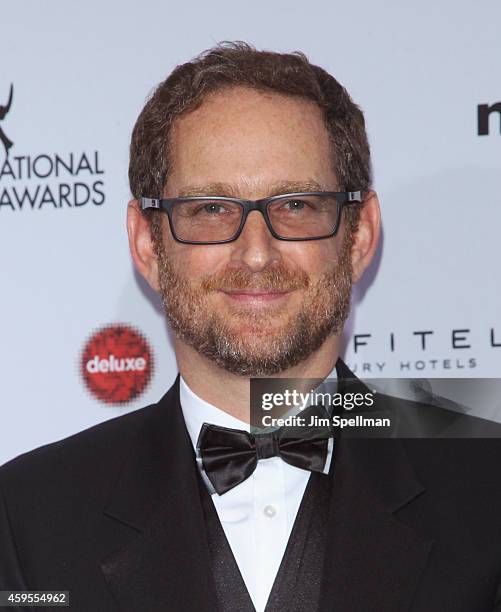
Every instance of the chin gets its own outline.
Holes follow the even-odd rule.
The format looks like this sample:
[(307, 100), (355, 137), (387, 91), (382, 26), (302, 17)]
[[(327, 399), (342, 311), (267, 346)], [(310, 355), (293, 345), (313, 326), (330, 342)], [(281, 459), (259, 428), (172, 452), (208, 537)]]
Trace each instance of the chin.
[(267, 344), (273, 338), (286, 330), (290, 326), (281, 318), (275, 317), (271, 319), (264, 317), (255, 320), (251, 319), (240, 319), (233, 324), (230, 324), (226, 326), (229, 332), (236, 337), (244, 339), (245, 338), (254, 339), (257, 337), (263, 337), (267, 339)]

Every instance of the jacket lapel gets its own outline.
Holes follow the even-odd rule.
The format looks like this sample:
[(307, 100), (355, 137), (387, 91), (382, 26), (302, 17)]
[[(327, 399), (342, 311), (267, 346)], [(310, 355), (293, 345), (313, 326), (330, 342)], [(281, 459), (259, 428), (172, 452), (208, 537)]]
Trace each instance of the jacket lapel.
[[(217, 606), (193, 449), (185, 427), (179, 400), (179, 375), (173, 386), (160, 402), (151, 408), (105, 510), (108, 522), (113, 521), (117, 534), (114, 546), (100, 563), (106, 582), (120, 609), (143, 611), (216, 610)], [(336, 439), (331, 470), (333, 483), (320, 608), (322, 612), (334, 610), (402, 612), (408, 610), (433, 543), (399, 520), (397, 512), (424, 491), (398, 439), (358, 439), (341, 436)], [(344, 363), (338, 360), (338, 377), (356, 379)]]
[[(152, 408), (139, 435), (105, 510), (108, 519), (121, 524), (122, 545), (111, 552), (100, 563), (105, 579), (120, 609), (144, 611), (212, 610), (216, 609), (205, 529), (193, 450), (184, 422), (179, 401), (179, 375), (173, 386), (160, 402)], [(123, 536), (124, 525), (128, 526)]]
[[(401, 612), (408, 610), (433, 544), (431, 538), (424, 537), (398, 519), (398, 511), (424, 492), (399, 439), (367, 439), (343, 437), (342, 431), (336, 440), (332, 465), (333, 487), (326, 547), (326, 557), (320, 608), (322, 612), (341, 609), (350, 611), (383, 610), (387, 612)], [(337, 368), (339, 378), (356, 378), (340, 359)]]

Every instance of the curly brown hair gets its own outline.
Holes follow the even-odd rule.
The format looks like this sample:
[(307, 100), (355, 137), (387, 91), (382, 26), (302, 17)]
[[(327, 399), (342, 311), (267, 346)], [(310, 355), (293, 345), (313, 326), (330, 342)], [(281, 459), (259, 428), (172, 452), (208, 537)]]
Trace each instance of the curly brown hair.
[[(342, 190), (367, 190), (371, 185), (371, 171), (370, 152), (363, 113), (336, 79), (321, 68), (310, 63), (302, 52), (282, 53), (257, 50), (246, 42), (223, 42), (204, 52), (193, 60), (178, 66), (155, 90), (145, 105), (134, 126), (130, 149), (129, 179), (131, 192), (137, 200), (142, 196), (162, 197), (170, 168), (170, 153), (169, 132), (175, 118), (200, 106), (209, 94), (230, 86), (246, 86), (259, 90), (300, 97), (315, 102), (322, 111), (333, 149), (333, 167)], [(349, 224), (353, 232), (358, 219), (359, 207), (346, 207)]]

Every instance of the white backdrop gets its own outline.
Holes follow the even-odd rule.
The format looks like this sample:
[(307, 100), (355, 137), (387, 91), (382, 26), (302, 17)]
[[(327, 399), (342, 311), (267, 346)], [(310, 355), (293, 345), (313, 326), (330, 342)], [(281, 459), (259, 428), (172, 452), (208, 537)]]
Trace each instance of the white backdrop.
[[(125, 211), (129, 195), (127, 179), (128, 147), (132, 126), (150, 90), (176, 66), (221, 40), (245, 40), (263, 48), (286, 51), (300, 49), (340, 80), (365, 112), (372, 146), (376, 187), (382, 203), (384, 232), (381, 248), (373, 268), (355, 292), (353, 313), (346, 330), (345, 360), (358, 374), (378, 376), (499, 377), (501, 346), (501, 290), (499, 285), (501, 113), (490, 113), (488, 135), (477, 135), (477, 106), (501, 102), (501, 83), (499, 78), (501, 3), (448, 0), (420, 3), (354, 1), (344, 2), (281, 0), (270, 3), (217, 1), (173, 3), (159, 0), (66, 2), (27, 0), (0, 3), (0, 105), (7, 105), (11, 83), (14, 91), (11, 107), (0, 123), (4, 136), (13, 143), (5, 166), (6, 150), (0, 142), (0, 276), (1, 280), (0, 357), (0, 463), (22, 452), (157, 400), (176, 378), (176, 364), (164, 321), (157, 304), (133, 271), (125, 232)], [(150, 385), (131, 402), (113, 406), (94, 397), (84, 385), (80, 364), (85, 344), (96, 328), (123, 323), (143, 333), (155, 357)], [(56, 176), (56, 155), (69, 167), (73, 153), (73, 174), (58, 163)]]

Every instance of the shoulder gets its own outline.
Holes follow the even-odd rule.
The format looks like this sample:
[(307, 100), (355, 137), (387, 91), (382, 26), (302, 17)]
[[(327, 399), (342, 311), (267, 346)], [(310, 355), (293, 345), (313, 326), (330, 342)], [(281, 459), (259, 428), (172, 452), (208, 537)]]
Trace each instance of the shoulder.
[(378, 400), (378, 415), (389, 416), (392, 426), (392, 432), (386, 441), (380, 440), (376, 447), (382, 449), (392, 449), (395, 443), (400, 446), (422, 484), (437, 498), (449, 497), (459, 502), (466, 497), (471, 500), (489, 499), (490, 507), (485, 507), (486, 513), (493, 509), (501, 513), (501, 487), (499, 487), (499, 466), (501, 462), (501, 424), (469, 414), (462, 406), (449, 401), (446, 407), (440, 405), (435, 401), (428, 403), (382, 395)]
[(118, 469), (128, 454), (134, 451), (134, 443), (140, 443), (144, 436), (140, 435), (145, 429), (154, 430), (166, 426), (166, 419), (171, 407), (179, 403), (179, 374), (173, 384), (158, 402), (120, 416), (107, 420), (61, 440), (45, 445), (23, 454), (0, 466), (0, 488), (5, 487), (20, 488), (24, 483), (35, 485), (42, 480), (47, 486), (63, 479), (71, 480), (75, 488), (80, 477), (83, 483), (92, 478), (97, 482), (106, 476), (110, 471)]
[(57, 487), (62, 491), (71, 487), (73, 490), (84, 489), (92, 483), (94, 489), (99, 488), (100, 483), (107, 479), (107, 475), (120, 469), (121, 464), (130, 450), (131, 445), (150, 415), (158, 410), (159, 404), (151, 405), (106, 421), (63, 439), (40, 447), (16, 457), (0, 467), (0, 487), (7, 494), (19, 495), (28, 499), (38, 492), (46, 494)]
[[(376, 410), (391, 418), (392, 425), (397, 437), (411, 438), (472, 439), (496, 439), (501, 443), (501, 423), (471, 414), (470, 409), (453, 401), (430, 395), (429, 401), (418, 401), (380, 394), (376, 402)], [(492, 448), (499, 448), (496, 443)]]

